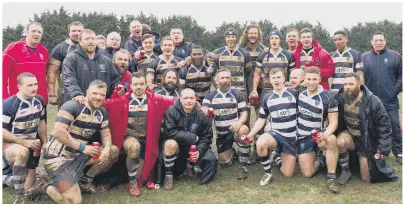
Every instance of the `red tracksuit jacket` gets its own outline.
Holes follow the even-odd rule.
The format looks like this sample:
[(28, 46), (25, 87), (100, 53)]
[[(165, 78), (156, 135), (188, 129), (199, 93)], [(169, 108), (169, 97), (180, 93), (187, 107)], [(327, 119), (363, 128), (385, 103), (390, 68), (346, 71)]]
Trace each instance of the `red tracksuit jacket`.
[[(309, 66), (315, 66), (319, 67), (320, 71), (321, 80), (320, 85), (322, 85), (325, 90), (329, 91), (330, 89), (329, 82), (328, 84), (328, 79), (332, 77), (335, 71), (335, 68), (334, 63), (329, 53), (324, 49), (322, 47), (315, 39), (313, 39), (312, 44), (314, 48), (311, 65)], [(303, 48), (303, 46), (299, 41), (297, 49), (292, 52), (293, 56), (294, 54), (296, 68), (300, 68), (300, 54)]]
[(46, 78), (46, 66), (49, 59), (49, 54), (47, 49), (43, 45), (39, 44), (37, 45), (36, 49), (32, 50), (29, 48), (24, 39), (22, 39), (19, 41), (11, 43), (7, 46), (3, 52), (2, 62), (3, 70), (3, 93), (2, 98), (4, 100), (18, 92), (17, 81), (17, 76), (24, 72), (29, 72), (33, 74), (37, 79), (38, 83), (38, 95), (42, 96), (46, 105), (48, 101), (47, 85)]

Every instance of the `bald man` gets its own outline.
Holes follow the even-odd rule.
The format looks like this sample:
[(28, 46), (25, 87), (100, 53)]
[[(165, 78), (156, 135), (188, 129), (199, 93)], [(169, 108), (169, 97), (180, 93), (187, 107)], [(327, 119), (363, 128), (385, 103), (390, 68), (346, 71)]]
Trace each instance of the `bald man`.
[(106, 46), (106, 48), (100, 51), (100, 55), (101, 54), (108, 57), (108, 58), (112, 60), (113, 58), (114, 53), (120, 49), (121, 41), (121, 37), (119, 33), (115, 32), (112, 32), (107, 35)]
[(301, 69), (293, 69), (291, 73), (289, 78), (290, 82), (290, 87), (291, 87), (297, 90), (301, 87), (301, 85), (304, 80), (304, 74), (305, 74), (303, 70)]
[[(202, 174), (200, 178), (200, 184), (205, 184), (211, 181), (214, 177), (216, 173), (217, 163), (217, 159), (213, 152), (209, 149), (212, 142), (212, 137), (213, 137), (210, 119), (201, 112), (197, 110), (196, 101), (196, 93), (191, 89), (188, 88), (181, 91), (180, 98), (178, 98), (165, 114), (163, 130), (164, 129), (165, 140), (163, 148), (165, 171), (164, 189), (173, 189), (173, 175), (178, 176), (185, 172), (188, 161), (194, 166), (198, 165), (202, 169)], [(190, 146), (196, 146), (196, 151), (190, 153)], [(192, 160), (188, 160), (188, 156), (192, 156)]]

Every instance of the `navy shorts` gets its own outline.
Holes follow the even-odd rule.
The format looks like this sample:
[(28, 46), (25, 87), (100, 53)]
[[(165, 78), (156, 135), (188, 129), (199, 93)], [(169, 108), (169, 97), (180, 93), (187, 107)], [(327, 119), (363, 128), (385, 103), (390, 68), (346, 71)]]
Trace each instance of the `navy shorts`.
[(233, 132), (229, 132), (226, 136), (222, 137), (216, 139), (216, 143), (217, 153), (220, 154), (223, 152), (224, 152), (233, 148), (234, 137), (234, 133)]
[(275, 140), (277, 144), (277, 149), (281, 152), (286, 153), (290, 155), (295, 156), (297, 155), (297, 147), (295, 138), (288, 138), (281, 135), (273, 131), (269, 131), (269, 133)]
[(318, 149), (318, 146), (314, 141), (311, 135), (310, 135), (297, 140), (298, 152), (299, 156), (301, 154), (313, 152), (314, 151), (315, 153)]

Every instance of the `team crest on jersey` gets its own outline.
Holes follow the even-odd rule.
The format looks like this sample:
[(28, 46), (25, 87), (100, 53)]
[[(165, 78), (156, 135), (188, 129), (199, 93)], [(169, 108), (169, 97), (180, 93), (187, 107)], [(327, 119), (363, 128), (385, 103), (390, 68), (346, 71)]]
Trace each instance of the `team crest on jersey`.
[(40, 53), (39, 55), (42, 61), (44, 59), (43, 55)]
[(182, 54), (185, 54), (185, 51), (183, 50), (181, 50)]
[(320, 101), (318, 100), (315, 101), (316, 106), (318, 106), (320, 103)]
[(291, 101), (292, 101), (292, 97), (290, 96), (288, 96), (288, 100)]
[(386, 64), (388, 63), (388, 59), (386, 57), (384, 60), (385, 65)]
[(102, 117), (101, 116), (97, 116), (97, 119), (100, 123), (102, 119)]
[(36, 105), (37, 110), (40, 111), (41, 111), (41, 105)]
[(104, 64), (100, 64), (99, 67), (101, 72), (106, 72), (105, 69), (105, 65)]

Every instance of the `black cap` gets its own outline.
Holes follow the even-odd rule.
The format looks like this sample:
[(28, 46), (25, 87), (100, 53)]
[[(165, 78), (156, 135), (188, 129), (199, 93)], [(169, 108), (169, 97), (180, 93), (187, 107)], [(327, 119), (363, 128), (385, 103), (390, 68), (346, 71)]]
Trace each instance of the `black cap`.
[(271, 31), (268, 36), (268, 38), (272, 36), (272, 35), (276, 35), (280, 37), (278, 38), (282, 38), (282, 33), (281, 35), (280, 31), (276, 30), (272, 31)]
[(231, 28), (230, 28), (226, 30), (224, 36), (225, 37), (229, 35), (236, 35), (234, 36), (238, 37), (237, 31), (235, 29)]

